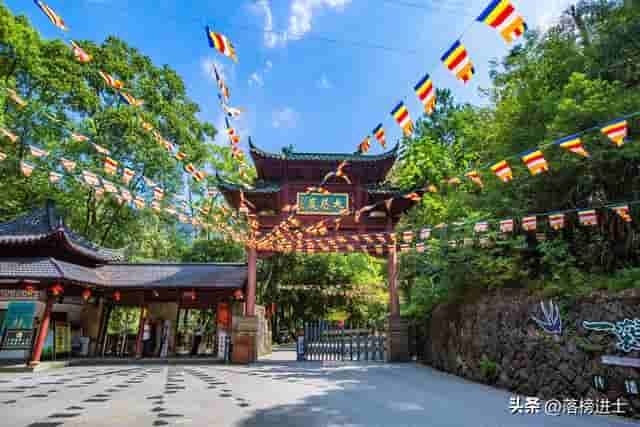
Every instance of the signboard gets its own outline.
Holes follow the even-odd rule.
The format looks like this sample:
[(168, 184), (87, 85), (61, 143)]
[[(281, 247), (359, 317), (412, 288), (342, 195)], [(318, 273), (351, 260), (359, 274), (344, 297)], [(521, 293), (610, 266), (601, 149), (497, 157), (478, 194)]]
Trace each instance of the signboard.
[(346, 193), (333, 193), (329, 194), (311, 193), (297, 193), (298, 214), (303, 215), (341, 215), (344, 211), (349, 209), (349, 195)]
[(609, 356), (602, 356), (601, 360), (603, 364), (608, 365), (629, 367), (640, 368), (640, 358), (625, 357)]
[(6, 332), (2, 348), (2, 350), (30, 350), (32, 342), (33, 336), (33, 330), (29, 329), (10, 329)]
[(9, 329), (29, 329), (33, 328), (33, 322), (36, 311), (36, 302), (17, 302), (13, 301), (8, 304), (8, 307), (6, 317), (4, 323), (4, 328)]
[(31, 293), (24, 289), (0, 289), (0, 301), (23, 300), (38, 300), (42, 299), (45, 295), (45, 291), (33, 290)]

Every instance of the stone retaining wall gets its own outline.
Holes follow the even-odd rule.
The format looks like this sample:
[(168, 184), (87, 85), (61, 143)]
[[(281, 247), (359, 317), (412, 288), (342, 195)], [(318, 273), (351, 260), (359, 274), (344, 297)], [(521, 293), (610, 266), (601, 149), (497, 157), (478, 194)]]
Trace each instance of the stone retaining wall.
[[(433, 367), (477, 381), (492, 384), (524, 396), (535, 396), (545, 399), (607, 399), (614, 401), (620, 397), (628, 403), (633, 416), (640, 417), (640, 398), (628, 396), (624, 391), (624, 379), (635, 378), (640, 385), (640, 369), (606, 366), (601, 363), (601, 355), (611, 355), (640, 358), (640, 352), (624, 353), (616, 349), (616, 339), (613, 335), (585, 330), (582, 325), (583, 320), (616, 322), (624, 319), (640, 318), (640, 289), (616, 293), (598, 293), (589, 297), (555, 301), (562, 308), (563, 332), (560, 337), (547, 334), (531, 320), (530, 315), (539, 305), (541, 298), (521, 290), (501, 290), (486, 294), (469, 296), (458, 303), (437, 306), (428, 322), (424, 361)], [(592, 384), (594, 375), (603, 375), (608, 381), (608, 392), (598, 392)]]

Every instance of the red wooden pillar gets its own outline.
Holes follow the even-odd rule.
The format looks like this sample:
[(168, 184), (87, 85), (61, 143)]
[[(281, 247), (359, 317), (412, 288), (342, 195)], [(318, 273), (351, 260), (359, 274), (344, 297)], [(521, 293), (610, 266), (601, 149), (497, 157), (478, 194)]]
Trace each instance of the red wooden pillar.
[(136, 357), (142, 357), (143, 349), (143, 342), (144, 328), (146, 317), (146, 311), (147, 311), (145, 306), (141, 306), (141, 311), (140, 316), (138, 333), (136, 341)]
[(390, 318), (400, 318), (400, 308), (398, 291), (397, 287), (398, 265), (398, 260), (397, 251), (395, 245), (388, 245), (388, 276), (389, 294)]
[(33, 352), (32, 359), (30, 362), (29, 366), (35, 366), (39, 364), (41, 358), (42, 352), (46, 339), (48, 332), (48, 328), (50, 323), (52, 308), (56, 297), (52, 295), (48, 295), (45, 309), (41, 323), (35, 347)]
[(249, 317), (255, 316), (256, 293), (257, 267), (257, 252), (255, 247), (247, 247), (248, 261), (248, 277), (247, 290), (245, 298), (246, 303), (246, 311), (245, 315)]

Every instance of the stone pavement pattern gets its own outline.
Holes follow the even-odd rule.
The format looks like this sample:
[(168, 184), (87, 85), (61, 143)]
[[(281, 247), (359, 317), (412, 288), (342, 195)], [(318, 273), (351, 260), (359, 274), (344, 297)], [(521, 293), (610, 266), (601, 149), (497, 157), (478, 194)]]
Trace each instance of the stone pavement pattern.
[(531, 426), (562, 427), (577, 426), (610, 427), (639, 426), (635, 422), (609, 417), (586, 417), (512, 416), (508, 410), (510, 394), (416, 365), (352, 364), (311, 362), (297, 363), (291, 360), (294, 355), (280, 352), (272, 358), (251, 366), (200, 365), (172, 366), (73, 367), (36, 374), (0, 374), (0, 425), (9, 427), (138, 426), (343, 426), (422, 426), (527, 427)]

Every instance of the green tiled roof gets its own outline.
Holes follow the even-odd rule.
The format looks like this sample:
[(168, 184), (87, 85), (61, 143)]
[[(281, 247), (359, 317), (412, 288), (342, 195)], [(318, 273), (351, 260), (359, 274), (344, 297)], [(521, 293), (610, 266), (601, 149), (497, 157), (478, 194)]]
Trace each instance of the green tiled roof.
[(218, 175), (217, 177), (218, 181), (218, 186), (221, 190), (232, 191), (243, 191), (246, 193), (275, 193), (279, 192), (281, 187), (279, 183), (260, 180), (257, 181), (253, 187), (248, 187), (240, 184), (227, 182)]
[(262, 150), (255, 146), (250, 140), (249, 145), (252, 152), (261, 157), (269, 158), (279, 160), (296, 160), (303, 161), (307, 160), (324, 161), (341, 161), (364, 162), (378, 161), (390, 159), (395, 159), (398, 149), (398, 145), (388, 152), (376, 155), (366, 155), (356, 152), (351, 154), (345, 153), (312, 153), (294, 152), (292, 147), (286, 147), (282, 149), (282, 153), (273, 153)]

